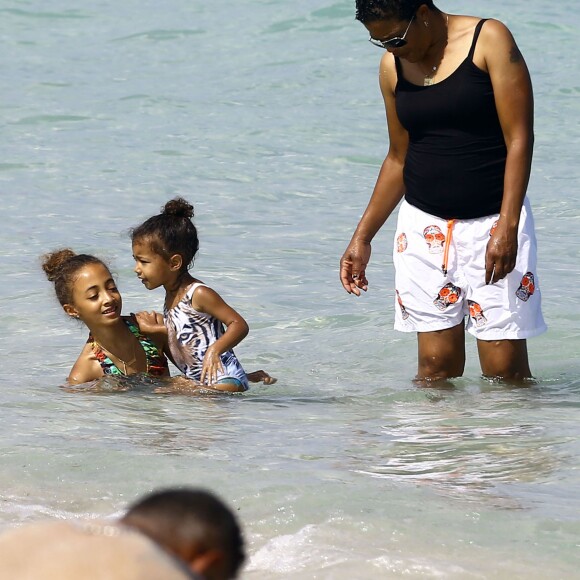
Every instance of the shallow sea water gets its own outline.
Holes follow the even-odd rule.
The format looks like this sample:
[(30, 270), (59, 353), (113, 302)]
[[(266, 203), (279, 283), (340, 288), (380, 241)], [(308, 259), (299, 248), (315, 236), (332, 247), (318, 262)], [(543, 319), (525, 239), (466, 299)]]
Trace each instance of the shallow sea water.
[[(529, 193), (537, 223), (540, 279), (549, 331), (528, 343), (536, 384), (523, 390), (481, 380), (473, 341), (469, 339), (467, 373), (449, 390), (420, 390), (412, 384), (416, 357), (414, 337), (393, 332), (391, 242), (395, 220), (390, 220), (374, 241), (369, 293), (358, 300), (344, 294), (338, 279), (338, 261), (365, 206), (387, 146), (383, 106), (377, 84), (378, 52), (354, 18), (354, 3), (346, 0), (244, 0), (234, 3), (96, 1), (74, 6), (60, 0), (5, 0), (0, 6), (4, 88), (0, 106), (0, 280), (0, 529), (46, 518), (113, 517), (138, 496), (158, 487), (183, 484), (212, 488), (235, 509), (244, 527), (249, 555), (243, 579), (297, 578), (580, 578), (580, 491), (578, 426), (580, 417), (579, 176), (580, 81), (577, 76), (580, 20), (572, 0), (549, 4), (537, 1), (438, 2), (443, 10), (498, 18), (509, 25), (530, 67), (536, 95), (536, 151)], [(193, 201), (202, 245), (194, 272), (248, 318), (252, 333), (236, 350), (246, 369), (265, 368), (280, 379), (274, 386), (256, 386), (241, 396), (156, 395), (148, 382), (134, 381), (128, 392), (70, 393), (60, 388), (86, 337), (86, 330), (67, 321), (39, 267), (39, 255), (64, 245), (107, 258), (118, 278), (127, 311), (162, 308), (162, 292), (147, 292), (133, 275), (128, 229), (154, 213), (175, 194)]]

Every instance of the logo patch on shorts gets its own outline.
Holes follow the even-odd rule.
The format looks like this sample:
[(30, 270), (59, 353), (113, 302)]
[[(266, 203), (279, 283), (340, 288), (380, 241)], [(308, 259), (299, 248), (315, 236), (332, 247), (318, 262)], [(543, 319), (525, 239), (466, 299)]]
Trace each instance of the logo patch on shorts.
[(403, 232), (398, 236), (396, 241), (397, 245), (397, 252), (400, 253), (404, 252), (407, 248), (407, 238), (405, 233)]
[(398, 291), (396, 289), (396, 294), (398, 303), (401, 310), (402, 318), (404, 320), (405, 320), (409, 317), (409, 313), (407, 312), (405, 307), (401, 299)]
[(461, 294), (461, 288), (456, 286), (451, 283), (447, 283), (446, 285), (442, 287), (438, 294), (433, 303), (438, 309), (443, 311), (449, 306), (456, 303), (459, 299)]
[(527, 301), (534, 293), (535, 289), (534, 276), (532, 272), (528, 272), (523, 276), (518, 288), (515, 293), (516, 297), (523, 301)]
[(492, 237), (497, 227), (498, 223), (497, 219), (493, 224), (490, 230), (489, 235), (491, 237)]
[(430, 225), (425, 228), (423, 234), (425, 240), (427, 244), (429, 249), (429, 253), (434, 254), (438, 254), (443, 252), (443, 246), (445, 242), (445, 237), (440, 228), (436, 225)]
[(484, 312), (480, 304), (472, 300), (468, 300), (469, 313), (476, 327), (480, 327), (486, 324), (487, 320), (484, 314)]

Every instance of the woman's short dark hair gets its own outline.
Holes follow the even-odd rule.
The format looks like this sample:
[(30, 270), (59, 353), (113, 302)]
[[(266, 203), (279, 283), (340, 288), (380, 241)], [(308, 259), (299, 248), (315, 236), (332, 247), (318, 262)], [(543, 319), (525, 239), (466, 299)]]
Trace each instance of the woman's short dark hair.
[(401, 21), (409, 21), (413, 16), (420, 6), (425, 5), (430, 9), (437, 10), (433, 3), (433, 0), (356, 0), (356, 19), (363, 23), (386, 19), (393, 19)]

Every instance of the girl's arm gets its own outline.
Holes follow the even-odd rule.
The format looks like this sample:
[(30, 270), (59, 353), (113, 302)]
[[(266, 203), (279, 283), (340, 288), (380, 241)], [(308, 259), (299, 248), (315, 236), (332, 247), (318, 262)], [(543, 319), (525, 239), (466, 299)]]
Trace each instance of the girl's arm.
[(149, 312), (145, 311), (141, 311), (137, 313), (131, 313), (134, 320), (139, 328), (139, 330), (150, 338), (160, 351), (168, 357), (174, 365), (175, 364), (170, 351), (168, 343), (168, 336), (167, 329), (165, 325), (163, 315), (154, 311)]
[(371, 251), (371, 241), (404, 196), (403, 168), (408, 146), (408, 133), (401, 124), (396, 113), (394, 89), (396, 85), (396, 70), (393, 56), (386, 52), (381, 61), (379, 76), (379, 82), (386, 109), (389, 139), (389, 150), (380, 170), (372, 196), (364, 213), (340, 262), (340, 277), (345, 290), (358, 296), (361, 289), (367, 291), (366, 267), (370, 259)]
[(67, 379), (67, 382), (72, 385), (81, 384), (95, 380), (104, 376), (104, 374), (100, 364), (94, 355), (90, 344), (85, 344), (84, 348), (72, 368)]
[(527, 66), (509, 30), (500, 21), (490, 20), (483, 25), (481, 36), (483, 54), (493, 87), (496, 106), (507, 150), (503, 197), (498, 223), (493, 235), (488, 244), (486, 255), (486, 283), (493, 283), (503, 278), (514, 269), (517, 255), (517, 234), (521, 210), (526, 193), (531, 170), (534, 137), (533, 130), (533, 91)]
[(207, 349), (202, 365), (201, 382), (211, 384), (217, 381), (218, 371), (223, 370), (220, 355), (227, 351), (232, 349), (246, 337), (249, 331), (248, 324), (242, 316), (225, 302), (217, 292), (205, 286), (200, 286), (195, 291), (192, 298), (192, 307), (196, 310), (211, 315), (223, 323), (226, 329), (223, 335)]
[(137, 313), (131, 313), (131, 316), (137, 324), (139, 330), (152, 338), (159, 338), (162, 340), (167, 337), (167, 331), (164, 322), (164, 318), (160, 313), (153, 311), (149, 312), (145, 311), (141, 311)]
[(163, 315), (155, 311), (149, 312), (145, 311), (141, 311), (131, 315), (136, 323), (140, 331), (148, 336), (156, 345), (161, 350), (165, 350), (167, 346), (167, 330), (164, 323)]

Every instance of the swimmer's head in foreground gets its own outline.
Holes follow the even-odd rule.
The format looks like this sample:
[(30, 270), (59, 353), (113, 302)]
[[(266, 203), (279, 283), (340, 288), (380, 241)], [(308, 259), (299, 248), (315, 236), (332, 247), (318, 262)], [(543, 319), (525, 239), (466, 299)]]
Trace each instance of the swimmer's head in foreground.
[(228, 580), (236, 577), (245, 559), (244, 542), (241, 529), (232, 511), (218, 498), (208, 491), (184, 488), (174, 488), (157, 491), (139, 500), (129, 508), (121, 523), (138, 530), (187, 563), (191, 570), (208, 580)]

